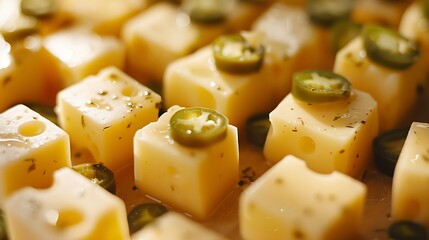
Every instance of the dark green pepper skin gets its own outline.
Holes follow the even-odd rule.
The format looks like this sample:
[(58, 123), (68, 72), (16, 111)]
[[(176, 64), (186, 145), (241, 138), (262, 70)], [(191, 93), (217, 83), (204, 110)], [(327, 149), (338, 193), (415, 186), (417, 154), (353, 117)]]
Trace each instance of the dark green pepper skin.
[(116, 194), (116, 183), (114, 173), (108, 168), (101, 163), (87, 163), (83, 164), (80, 164), (72, 167), (72, 169), (81, 174), (90, 180), (99, 185), (108, 191), (113, 194)]
[(127, 217), (128, 219), (129, 229), (131, 234), (134, 233), (138, 231), (148, 224), (167, 212), (168, 212), (168, 210), (164, 205), (157, 203), (145, 203), (137, 206), (131, 210)]
[(412, 221), (402, 220), (403, 221), (399, 221), (395, 222), (389, 226), (388, 231), (389, 239), (394, 240), (424, 240), (428, 239), (427, 230), (421, 225)]

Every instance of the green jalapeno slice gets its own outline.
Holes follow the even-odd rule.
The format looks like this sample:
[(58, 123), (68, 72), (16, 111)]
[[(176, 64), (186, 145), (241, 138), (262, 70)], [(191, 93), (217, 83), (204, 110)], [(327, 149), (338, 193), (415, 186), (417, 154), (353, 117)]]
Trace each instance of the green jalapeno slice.
[(212, 44), (213, 54), (215, 61), (216, 67), (222, 71), (233, 73), (245, 73), (256, 72), (262, 67), (265, 50), (262, 44), (257, 45), (259, 46), (254, 46), (241, 35), (239, 34), (232, 34), (230, 35), (223, 35), (217, 38)]
[(377, 169), (383, 173), (389, 176), (393, 177), (395, 167), (409, 130), (407, 127), (402, 129), (396, 129), (390, 130), (381, 134), (374, 139), (373, 143), (374, 155), (374, 159)]
[(348, 43), (360, 34), (362, 28), (362, 24), (349, 20), (341, 20), (339, 21), (333, 25), (332, 29), (331, 42), (332, 50), (336, 53)]
[(2, 210), (0, 208), (0, 240), (7, 240), (8, 238), (6, 230), (6, 226), (4, 214)]
[(81, 174), (96, 184), (97, 184), (107, 190), (112, 194), (116, 194), (116, 183), (114, 175), (114, 173), (108, 168), (101, 163), (83, 163), (85, 164), (81, 164), (73, 166), (72, 169)]
[(247, 140), (252, 144), (258, 147), (263, 148), (263, 147), (265, 143), (266, 137), (270, 128), (271, 124), (269, 120), (269, 116), (268, 113), (265, 113), (253, 116), (247, 120), (246, 128)]
[(403, 220), (395, 222), (389, 226), (388, 231), (389, 239), (394, 240), (420, 240), (427, 239), (427, 232), (425, 228), (421, 225), (417, 223), (410, 221), (406, 220)]
[(212, 109), (197, 107), (190, 107), (179, 110), (175, 113), (173, 115), (170, 120), (170, 124), (171, 134), (174, 140), (183, 145), (191, 147), (204, 147), (220, 141), (226, 137), (227, 133), (228, 119), (220, 113)]
[(39, 18), (48, 17), (54, 14), (56, 10), (56, 1), (58, 0), (21, 0), (21, 12), (26, 15), (35, 17)]
[(329, 26), (341, 19), (348, 18), (354, 6), (354, 0), (308, 0), (306, 7), (307, 13), (311, 21), (315, 23), (322, 26)]
[(304, 71), (297, 72), (293, 75), (292, 84), (292, 89), (291, 91), (294, 97), (302, 101), (309, 103), (318, 103), (329, 102), (347, 99), (350, 95), (352, 87), (351, 83), (347, 79), (340, 75), (330, 71), (320, 70), (306, 70)]
[(375, 62), (384, 66), (396, 69), (405, 69), (409, 67), (418, 59), (420, 52), (417, 46), (412, 42), (401, 35), (397, 31), (378, 25), (368, 25), (363, 28), (362, 32), (363, 36), (365, 49), (369, 58)]
[(187, 13), (192, 21), (200, 23), (210, 24), (217, 23), (224, 21), (229, 10), (229, 6), (233, 1), (229, 0), (225, 1), (226, 0), (182, 0), (182, 7), (185, 13)]
[(157, 218), (168, 212), (168, 210), (164, 205), (157, 203), (145, 203), (137, 206), (131, 210), (127, 217), (128, 221), (129, 229), (131, 234), (136, 232), (144, 227), (144, 226), (153, 221)]

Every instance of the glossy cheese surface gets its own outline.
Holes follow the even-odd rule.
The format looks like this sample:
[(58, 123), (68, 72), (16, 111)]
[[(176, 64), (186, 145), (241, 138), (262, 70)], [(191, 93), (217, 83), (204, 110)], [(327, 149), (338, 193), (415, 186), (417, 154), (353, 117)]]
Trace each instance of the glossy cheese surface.
[(398, 70), (380, 65), (368, 58), (363, 46), (363, 42), (361, 37), (357, 37), (346, 46), (338, 52), (335, 61), (334, 72), (344, 76), (352, 83), (354, 89), (358, 89), (367, 92), (377, 101), (379, 108), (379, 120), (381, 132), (400, 127), (405, 118), (410, 114), (417, 100), (417, 84), (425, 81), (425, 75), (424, 66), (422, 61), (417, 61), (410, 67), (404, 70)]
[(269, 114), (271, 125), (264, 147), (264, 155), (269, 162), (276, 163), (285, 156), (291, 154), (303, 159), (312, 170), (322, 173), (328, 173), (336, 170), (356, 178), (361, 178), (372, 155), (372, 141), (378, 133), (378, 113), (377, 104), (371, 95), (354, 89), (349, 99), (330, 103), (308, 104), (295, 99), (291, 93)]
[(92, 154), (97, 162), (104, 162), (111, 170), (116, 170), (127, 165), (132, 164), (133, 155), (132, 140), (135, 132), (145, 125), (158, 119), (158, 112), (160, 107), (161, 97), (150, 89), (144, 86), (115, 67), (108, 67), (99, 72), (98, 74), (87, 77), (80, 82), (62, 90), (57, 96), (57, 102), (56, 111), (59, 117), (59, 122), (63, 129), (70, 134), (72, 144), (78, 148), (88, 149)]
[(206, 219), (234, 187), (238, 183), (239, 168), (239, 156), (237, 128), (231, 125), (228, 126), (226, 138), (218, 142), (205, 147), (197, 148), (186, 147), (174, 141), (171, 135), (169, 123), (171, 116), (182, 107), (173, 106), (156, 121), (137, 131), (134, 138), (134, 169), (135, 183), (139, 190), (181, 211), (189, 213), (198, 219)]
[(362, 221), (364, 205), (366, 194), (366, 186), (362, 183), (341, 173), (335, 172), (331, 174), (319, 174), (308, 169), (304, 161), (293, 156), (288, 155), (267, 171), (242, 193), (239, 204), (239, 213), (240, 231), (243, 238), (248, 240), (265, 239), (275, 240), (280, 239), (351, 239), (358, 234)]
[(141, 230), (132, 235), (132, 240), (198, 240), (202, 239), (207, 240), (227, 240), (227, 238), (213, 231), (206, 228), (199, 223), (181, 214), (174, 212), (168, 212), (149, 225), (146, 226)]
[(101, 239), (110, 240), (125, 240), (130, 238), (128, 229), (125, 206), (121, 199), (95, 184), (83, 176), (69, 168), (62, 168), (55, 172), (54, 177), (54, 182), (52, 186), (43, 190), (37, 190), (33, 188), (25, 188), (17, 192), (10, 197), (6, 203), (4, 210), (6, 214), (8, 224), (7, 226), (10, 239), (22, 240), (29, 239), (35, 239), (54, 240), (58, 239), (69, 240), (83, 239), (92, 240)]
[(39, 188), (44, 188), (49, 186), (52, 182), (52, 176), (54, 171), (65, 166), (71, 166), (70, 147), (70, 142), (68, 134), (57, 126), (34, 111), (23, 105), (17, 105), (0, 114), (0, 207), (2, 206), (6, 198), (19, 189), (28, 186)]
[(429, 123), (414, 122), (411, 126), (401, 152), (394, 172), (392, 188), (392, 218), (395, 220), (409, 220), (417, 222), (423, 225), (427, 228), (429, 227), (429, 196), (427, 193), (427, 187), (429, 176)]

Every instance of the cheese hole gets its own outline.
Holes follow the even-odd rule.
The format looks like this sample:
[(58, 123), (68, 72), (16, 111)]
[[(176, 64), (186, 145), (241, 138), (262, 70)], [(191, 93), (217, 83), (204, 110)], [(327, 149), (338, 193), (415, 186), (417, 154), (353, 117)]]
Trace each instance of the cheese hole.
[(78, 224), (82, 222), (83, 218), (82, 214), (78, 210), (70, 209), (67, 209), (59, 211), (54, 210), (48, 211), (46, 214), (46, 221), (56, 227), (61, 228), (65, 228), (73, 226)]
[(42, 134), (46, 129), (45, 123), (42, 122), (37, 120), (33, 120), (33, 121), (26, 122), (19, 126), (18, 132), (22, 135), (28, 137), (36, 136)]
[(123, 88), (121, 93), (123, 93), (121, 94), (127, 97), (132, 97), (137, 95), (137, 91), (133, 88), (129, 86), (124, 88)]
[(307, 136), (304, 136), (299, 139), (299, 148), (303, 153), (308, 154), (314, 153), (315, 149), (316, 148), (315, 143), (312, 138), (311, 138)]

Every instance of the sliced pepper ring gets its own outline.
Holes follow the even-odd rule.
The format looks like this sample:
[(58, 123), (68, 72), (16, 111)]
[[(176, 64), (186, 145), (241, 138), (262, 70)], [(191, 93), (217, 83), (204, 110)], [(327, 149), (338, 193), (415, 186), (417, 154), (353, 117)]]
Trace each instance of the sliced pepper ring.
[(298, 72), (293, 75), (292, 84), (292, 89), (291, 91), (294, 97), (302, 101), (309, 103), (320, 103), (329, 102), (347, 99), (351, 93), (352, 85), (347, 79), (340, 75), (330, 71), (320, 70), (306, 70)]
[(201, 23), (210, 24), (218, 23), (223, 21), (226, 17), (228, 11), (228, 7), (222, 1), (216, 0), (183, 0), (182, 3), (182, 7), (185, 13), (187, 13), (192, 21)]
[(418, 48), (415, 44), (398, 33), (398, 32), (383, 26), (373, 25), (368, 25), (363, 28), (363, 33), (364, 47), (370, 59), (377, 63), (378, 63), (387, 67), (398, 69), (405, 69), (409, 67), (418, 59), (420, 52)]
[(219, 37), (213, 42), (212, 46), (213, 52), (213, 56), (215, 60), (216, 67), (222, 71), (233, 73), (247, 73), (259, 71), (263, 63), (265, 49), (263, 45), (254, 46), (241, 35), (239, 34), (231, 34), (229, 35), (223, 35)]
[(112, 194), (116, 194), (116, 183), (114, 175), (114, 173), (108, 168), (101, 163), (83, 163), (85, 164), (81, 164), (73, 166), (72, 169), (81, 174), (96, 184), (97, 184), (107, 190)]
[(351, 12), (354, 6), (355, 0), (309, 0), (306, 6), (306, 10), (309, 17), (311, 21), (319, 25), (324, 26), (329, 26), (341, 19), (347, 19)]
[(427, 239), (428, 236), (427, 231), (424, 226), (421, 225), (415, 222), (407, 220), (400, 220), (402, 221), (398, 221), (391, 224), (388, 229), (388, 233), (389, 239), (396, 240), (410, 240)]
[(220, 113), (211, 109), (198, 107), (190, 107), (179, 110), (175, 113), (173, 115), (170, 120), (170, 127), (172, 138), (180, 144), (191, 147), (204, 147), (220, 141), (226, 137), (227, 133), (228, 119)]
[(127, 217), (129, 228), (131, 234), (136, 232), (138, 231), (148, 224), (167, 212), (168, 212), (168, 210), (164, 205), (157, 203), (143, 203), (133, 208), (130, 212)]

